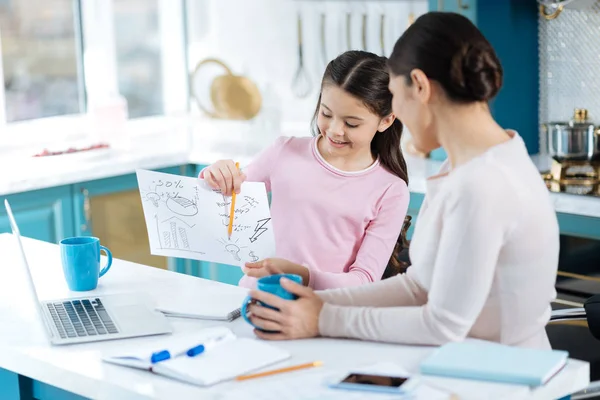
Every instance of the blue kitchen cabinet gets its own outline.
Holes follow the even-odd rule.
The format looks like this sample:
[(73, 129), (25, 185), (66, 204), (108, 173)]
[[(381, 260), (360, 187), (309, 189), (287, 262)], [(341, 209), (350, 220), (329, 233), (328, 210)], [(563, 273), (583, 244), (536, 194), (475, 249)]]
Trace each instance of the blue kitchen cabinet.
[[(79, 183), (73, 185), (74, 230), (76, 235), (98, 236), (103, 244), (109, 248), (115, 257), (129, 261), (184, 273), (190, 273), (192, 261), (184, 259), (163, 257), (151, 255), (149, 245), (147, 230), (136, 175), (130, 174), (120, 176)], [(190, 175), (191, 169), (187, 166), (177, 166), (158, 170), (161, 172), (180, 175)]]
[(429, 11), (439, 11), (454, 12), (459, 13), (470, 19), (471, 21), (476, 22), (477, 0), (428, 0)]
[(569, 214), (562, 213), (558, 212), (557, 217), (561, 234), (589, 239), (600, 240), (600, 218)]
[(410, 197), (409, 206), (406, 214), (412, 217), (411, 221), (411, 225), (407, 233), (407, 238), (409, 241), (412, 237), (414, 230), (414, 228), (417, 222), (417, 217), (425, 196), (425, 194), (421, 193), (410, 193)]
[[(64, 238), (74, 236), (72, 186), (56, 187), (3, 196), (9, 201), (22, 235), (28, 237), (53, 243), (57, 243)], [(10, 224), (3, 203), (0, 207), (0, 233), (11, 232)]]
[(244, 274), (239, 266), (225, 264), (200, 261), (201, 262), (197, 262), (197, 269), (192, 271), (197, 271), (197, 276), (208, 279), (214, 280), (219, 282), (233, 285), (237, 285), (239, 281)]

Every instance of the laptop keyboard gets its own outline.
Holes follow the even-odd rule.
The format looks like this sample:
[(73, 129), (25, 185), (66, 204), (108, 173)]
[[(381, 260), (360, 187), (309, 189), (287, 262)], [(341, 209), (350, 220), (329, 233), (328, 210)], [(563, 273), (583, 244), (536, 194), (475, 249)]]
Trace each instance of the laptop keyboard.
[(69, 338), (113, 334), (119, 333), (112, 320), (105, 309), (100, 299), (91, 299), (66, 301), (46, 304), (61, 338)]

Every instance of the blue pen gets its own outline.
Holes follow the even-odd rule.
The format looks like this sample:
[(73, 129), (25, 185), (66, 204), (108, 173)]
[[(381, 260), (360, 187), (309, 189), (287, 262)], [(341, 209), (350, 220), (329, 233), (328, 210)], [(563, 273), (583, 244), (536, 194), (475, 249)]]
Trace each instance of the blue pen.
[(151, 358), (151, 363), (155, 363), (166, 360), (170, 358), (171, 358), (170, 352), (167, 350), (164, 350), (152, 353)]
[(206, 347), (206, 346), (202, 344), (187, 350), (186, 355), (190, 357), (193, 357), (202, 353), (205, 351)]
[(173, 355), (167, 350), (162, 350), (157, 352), (153, 352), (150, 359), (151, 363), (155, 363), (167, 360), (173, 357), (176, 357), (184, 354), (190, 357), (194, 357), (201, 354), (207, 350), (208, 348), (213, 346), (224, 339), (233, 338), (234, 336), (227, 334), (218, 337), (203, 344), (198, 345), (188, 349), (182, 352)]

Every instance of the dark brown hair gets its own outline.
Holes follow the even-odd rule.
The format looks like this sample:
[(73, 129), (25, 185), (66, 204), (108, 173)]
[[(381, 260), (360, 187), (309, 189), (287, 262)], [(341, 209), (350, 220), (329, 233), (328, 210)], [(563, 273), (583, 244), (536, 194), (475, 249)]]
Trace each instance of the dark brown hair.
[[(389, 82), (389, 74), (385, 58), (369, 52), (361, 51), (346, 51), (330, 62), (327, 66), (322, 80), (321, 87), (333, 84), (362, 101), (365, 106), (372, 112), (383, 118), (392, 113), (392, 95), (388, 88)], [(407, 166), (401, 150), (401, 139), (403, 128), (402, 123), (396, 118), (391, 126), (383, 132), (377, 132), (371, 143), (371, 151), (374, 157), (378, 157), (381, 165), (393, 174), (398, 176), (408, 184)], [(313, 135), (319, 135), (317, 121), (321, 100), (320, 96), (312, 119)]]
[[(392, 95), (388, 87), (390, 78), (386, 58), (369, 52), (361, 51), (346, 51), (330, 62), (327, 66), (321, 84), (321, 89), (326, 85), (335, 85), (361, 101), (372, 112), (383, 118), (392, 113)], [(407, 166), (401, 149), (402, 123), (396, 118), (390, 127), (384, 131), (376, 133), (371, 143), (371, 151), (374, 157), (378, 157), (382, 166), (408, 184)], [(403, 248), (403, 234), (401, 231), (387, 267), (393, 269)], [(317, 121), (321, 100), (320, 96), (312, 119), (313, 135), (319, 135)], [(405, 221), (398, 221), (399, 226)]]
[(405, 76), (408, 85), (412, 84), (410, 74), (413, 69), (421, 69), (429, 79), (437, 81), (443, 88), (450, 99), (456, 102), (465, 103), (480, 101), (488, 101), (496, 95), (502, 86), (503, 72), (499, 59), (491, 45), (475, 25), (467, 18), (457, 13), (441, 12), (429, 12), (419, 17), (404, 33), (397, 41), (389, 60), (388, 65), (393, 75)]

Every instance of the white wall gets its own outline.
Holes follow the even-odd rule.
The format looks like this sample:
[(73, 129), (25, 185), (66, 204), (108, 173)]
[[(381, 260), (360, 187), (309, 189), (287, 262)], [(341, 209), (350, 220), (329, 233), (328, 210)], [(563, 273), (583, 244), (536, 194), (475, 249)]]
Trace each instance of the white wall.
[[(260, 0), (188, 0), (189, 64), (191, 70), (201, 60), (208, 57), (215, 57), (225, 62), (234, 72), (243, 74), (255, 81), (265, 96), (265, 114), (274, 115), (280, 112), (282, 121), (281, 130), (274, 135), (289, 133), (309, 135), (309, 122), (315, 107), (321, 78), (326, 63), (323, 59), (320, 44), (320, 24), (322, 11), (326, 14), (326, 39), (327, 55), (330, 60), (346, 49), (346, 12), (352, 11), (351, 40), (353, 49), (361, 49), (362, 14), (367, 12), (367, 50), (380, 54), (380, 17), (385, 12), (385, 32), (386, 56), (390, 53), (395, 41), (407, 27), (410, 12), (417, 16), (427, 11), (427, 0), (400, 1), (390, 0), (374, 1)], [(292, 90), (292, 83), (298, 64), (297, 12), (302, 14), (303, 26), (304, 60), (311, 84), (311, 94), (302, 100), (296, 97)]]

